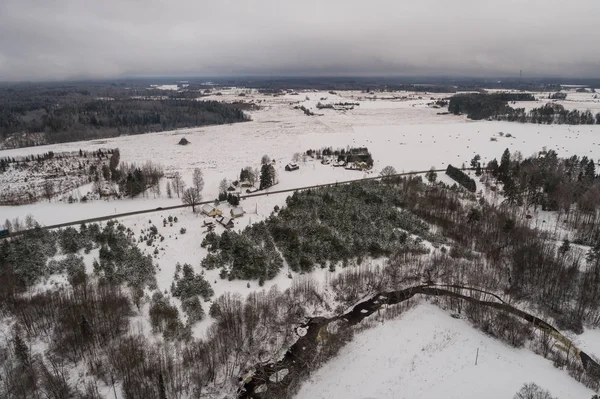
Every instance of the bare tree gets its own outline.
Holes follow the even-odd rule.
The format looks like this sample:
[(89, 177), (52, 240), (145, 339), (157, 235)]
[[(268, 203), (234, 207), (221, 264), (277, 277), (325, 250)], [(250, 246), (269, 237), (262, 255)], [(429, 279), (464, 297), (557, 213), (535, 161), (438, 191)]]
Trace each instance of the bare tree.
[(522, 387), (515, 395), (512, 399), (554, 399), (550, 392), (540, 387), (534, 383), (525, 383)]
[(253, 185), (257, 182), (258, 182), (260, 176), (260, 172), (259, 168), (254, 168), (253, 171), (253, 177), (254, 181), (253, 182), (252, 181)]
[(193, 212), (195, 212), (195, 206), (200, 202), (202, 198), (200, 193), (197, 191), (195, 187), (189, 187), (183, 191), (182, 199), (183, 203), (187, 205), (191, 205), (192, 207)]
[(156, 196), (160, 197), (161, 193), (160, 181), (159, 181), (152, 187), (153, 195), (154, 193), (154, 198), (158, 197)]
[(193, 185), (198, 192), (200, 194), (203, 190), (204, 184), (203, 173), (201, 169), (197, 168), (195, 168), (193, 174)]
[(258, 177), (255, 170), (251, 167), (247, 167), (246, 169), (247, 173), (247, 179), (249, 183), (253, 186), (254, 186), (257, 180), (257, 176)]
[(265, 155), (262, 156), (261, 161), (261, 165), (267, 164), (267, 163), (271, 162), (271, 160), (269, 156), (265, 154)]
[(35, 228), (38, 224), (35, 220), (32, 214), (27, 214), (25, 218), (25, 225), (27, 229), (31, 229)]
[(11, 231), (12, 229), (12, 225), (11, 221), (7, 218), (5, 221), (4, 226), (5, 229)]
[(169, 199), (173, 197), (172, 196), (171, 185), (169, 181), (167, 181), (166, 188), (166, 192)]
[(397, 173), (394, 167), (390, 166), (386, 166), (381, 170), (380, 175), (382, 177), (382, 181), (385, 181), (389, 182), (391, 180), (391, 176), (395, 175)]
[(50, 202), (54, 194), (54, 182), (51, 180), (46, 180), (44, 183), (43, 187), (44, 193), (45, 198)]
[(14, 231), (21, 231), (23, 227), (21, 222), (19, 218), (17, 216), (13, 221), (12, 226), (13, 224)]
[(185, 183), (183, 181), (181, 176), (179, 172), (175, 172), (173, 176), (173, 188), (179, 199), (182, 192), (183, 192)]
[(229, 188), (229, 183), (227, 179), (225, 178), (223, 178), (220, 183), (219, 186), (219, 193), (227, 193), (227, 189)]

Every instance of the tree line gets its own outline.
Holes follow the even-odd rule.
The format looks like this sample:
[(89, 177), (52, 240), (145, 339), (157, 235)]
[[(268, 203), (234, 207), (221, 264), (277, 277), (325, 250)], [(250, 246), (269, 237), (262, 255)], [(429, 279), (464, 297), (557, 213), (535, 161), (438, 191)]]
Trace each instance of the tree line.
[(513, 108), (508, 104), (518, 101), (537, 101), (533, 95), (526, 93), (496, 93), (492, 94), (474, 93), (469, 94), (458, 94), (451, 97), (448, 106), (448, 112), (456, 115), (465, 114), (469, 118), (474, 120), (489, 119), (524, 123), (581, 125), (582, 124), (600, 124), (600, 113), (594, 114), (589, 110), (584, 111), (576, 110), (566, 110), (561, 104), (553, 103), (548, 103), (540, 107), (527, 111), (523, 108)]
[(0, 138), (5, 139), (16, 133), (43, 133), (45, 143), (57, 143), (118, 136), (122, 134), (136, 134), (188, 127), (241, 122), (250, 120), (239, 105), (213, 101), (198, 101), (194, 99), (161, 99), (137, 98), (130, 93), (129, 97), (124, 96), (101, 98), (67, 91), (62, 97), (60, 93), (47, 93), (40, 99), (30, 98), (29, 94), (13, 93), (0, 95)]

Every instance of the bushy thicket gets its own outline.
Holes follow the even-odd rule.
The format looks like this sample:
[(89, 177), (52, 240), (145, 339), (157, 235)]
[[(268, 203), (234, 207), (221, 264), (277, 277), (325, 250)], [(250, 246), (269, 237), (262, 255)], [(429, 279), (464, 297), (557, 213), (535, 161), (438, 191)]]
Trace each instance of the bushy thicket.
[(380, 257), (388, 255), (395, 249), (406, 244), (409, 234), (431, 237), (427, 225), (410, 213), (402, 210), (403, 193), (394, 186), (371, 182), (297, 192), (286, 199), (286, 207), (263, 222), (248, 227), (242, 233), (224, 232), (221, 236), (211, 232), (204, 238), (202, 246), (208, 248), (210, 253), (202, 262), (202, 266), (208, 269), (223, 268), (222, 277), (266, 280), (274, 277), (284, 264), (278, 249), (291, 269), (298, 272), (310, 272), (315, 266), (334, 267), (338, 264), (345, 266), (352, 260), (362, 261), (365, 257)]
[(525, 383), (521, 388), (515, 395), (512, 399), (555, 399), (550, 392), (540, 387), (534, 383)]
[(558, 216), (566, 215), (566, 221), (575, 231), (575, 242), (592, 246), (600, 239), (600, 216), (597, 211), (600, 207), (600, 179), (596, 174), (596, 162), (586, 156), (580, 157), (575, 155), (568, 158), (559, 158), (555, 151), (543, 151), (531, 157), (523, 159), (518, 153), (511, 154), (507, 148), (502, 155), (500, 165), (493, 159), (490, 165), (497, 165), (490, 168), (493, 177), (497, 178), (503, 185), (503, 192), (507, 202), (512, 205), (522, 205), (536, 209), (540, 207), (544, 210), (558, 212)]
[(210, 253), (202, 260), (202, 266), (208, 269), (222, 268), (221, 277), (231, 279), (258, 279), (263, 282), (276, 276), (283, 265), (283, 261), (276, 248), (272, 237), (265, 222), (261, 222), (247, 228), (241, 233), (226, 231), (219, 236), (213, 232), (208, 233), (201, 244), (208, 249)]
[(20, 237), (9, 240), (4, 240), (0, 245), (0, 291), (3, 295), (11, 296), (16, 293), (23, 291), (27, 288), (40, 281), (43, 276), (47, 275), (46, 265), (49, 258), (55, 256), (57, 252), (56, 239), (56, 233), (39, 229), (31, 231)]
[(109, 221), (96, 240), (100, 246), (99, 255), (99, 262), (94, 262), (94, 273), (99, 276), (116, 283), (125, 283), (131, 287), (143, 288), (147, 286), (156, 287), (155, 270), (155, 266), (150, 255), (144, 255), (136, 245), (133, 240), (133, 232), (125, 230), (125, 226)]
[(181, 265), (177, 263), (174, 280), (171, 286), (171, 294), (175, 297), (180, 299), (182, 303), (182, 307), (188, 316), (188, 320), (193, 323), (202, 319), (205, 314), (199, 299), (199, 295), (207, 302), (214, 293), (209, 282), (204, 279), (204, 275), (195, 273), (191, 265), (187, 264)]
[(428, 226), (412, 214), (401, 209), (404, 204), (403, 192), (392, 186), (372, 182), (364, 184), (354, 184), (295, 193), (286, 200), (286, 207), (267, 221), (268, 228), (291, 269), (297, 271), (310, 271), (316, 265), (325, 267), (329, 264), (341, 263), (346, 266), (350, 260), (358, 258), (359, 262), (366, 257), (377, 258), (388, 255), (395, 249), (406, 244), (409, 233), (429, 237)]
[(476, 184), (474, 180), (461, 170), (449, 164), (446, 170), (446, 174), (468, 190), (474, 193), (476, 190)]

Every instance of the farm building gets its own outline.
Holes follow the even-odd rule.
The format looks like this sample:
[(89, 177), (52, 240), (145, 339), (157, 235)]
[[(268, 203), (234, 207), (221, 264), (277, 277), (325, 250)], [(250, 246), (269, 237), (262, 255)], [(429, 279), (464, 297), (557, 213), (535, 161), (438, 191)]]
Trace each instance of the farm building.
[(217, 222), (226, 228), (230, 228), (234, 227), (234, 224), (233, 219), (225, 216), (220, 216), (216, 218)]
[(242, 216), (246, 213), (245, 212), (242, 207), (237, 207), (232, 209), (231, 209), (230, 213), (232, 218), (237, 218)]
[(298, 170), (299, 168), (298, 164), (293, 162), (290, 163), (288, 163), (285, 167), (286, 172), (287, 171), (291, 171)]
[(204, 214), (208, 216), (213, 216), (222, 215), (222, 211), (219, 209), (209, 204), (206, 204), (202, 206), (201, 211)]

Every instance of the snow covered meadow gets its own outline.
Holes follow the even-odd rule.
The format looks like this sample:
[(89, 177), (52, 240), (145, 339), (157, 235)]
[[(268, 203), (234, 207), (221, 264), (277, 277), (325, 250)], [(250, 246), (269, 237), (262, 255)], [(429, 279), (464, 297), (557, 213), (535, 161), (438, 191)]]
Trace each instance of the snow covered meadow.
[[(178, 170), (189, 185), (194, 168), (202, 168), (205, 180), (204, 199), (216, 198), (219, 181), (224, 178), (235, 180), (244, 166), (258, 167), (262, 155), (266, 154), (277, 161), (280, 183), (271, 190), (277, 190), (365, 177), (364, 173), (312, 163), (300, 164), (300, 170), (292, 173), (283, 172), (283, 168), (295, 154), (311, 148), (367, 146), (375, 158), (374, 174), (389, 164), (399, 171), (426, 170), (433, 166), (442, 169), (451, 164), (458, 166), (468, 163), (475, 154), (481, 155), (482, 164), (500, 156), (506, 147), (527, 156), (543, 149), (555, 149), (560, 156), (568, 157), (575, 154), (595, 159), (600, 158), (600, 125), (539, 125), (484, 121), (472, 122), (461, 116), (437, 115), (444, 110), (427, 105), (443, 95), (438, 94), (394, 93), (381, 98), (357, 92), (341, 92), (335, 95), (324, 91), (274, 97), (256, 94), (245, 97), (245, 101), (252, 101), (261, 106), (260, 110), (251, 112), (251, 122), (81, 142), (0, 151), (0, 157), (54, 152), (119, 148), (122, 162), (142, 164), (149, 160), (162, 164), (167, 175)], [(0, 220), (31, 215), (41, 224), (51, 224), (142, 209), (179, 204), (180, 200), (167, 198), (163, 187), (161, 197), (157, 198), (150, 194), (144, 199), (94, 202), (86, 204), (65, 204), (61, 202), (15, 207), (0, 207)], [(352, 110), (342, 111), (315, 108), (320, 103), (357, 102), (361, 104)], [(319, 115), (310, 117), (293, 107), (300, 104)], [(588, 102), (578, 102), (580, 109), (596, 104), (589, 94)], [(220, 100), (240, 100), (234, 94), (213, 97)], [(185, 136), (191, 144), (184, 146), (176, 145)], [(510, 133), (513, 137), (500, 136), (499, 132)]]
[(512, 348), (472, 328), (468, 322), (453, 318), (446, 312), (428, 303), (422, 303), (393, 320), (389, 320), (376, 327), (357, 334), (351, 342), (341, 350), (340, 354), (322, 367), (305, 382), (297, 395), (296, 399), (372, 399), (424, 399), (440, 397), (452, 399), (476, 399), (480, 398), (499, 399), (512, 398), (523, 384), (532, 382), (549, 391), (557, 399), (590, 398), (594, 393), (552, 365), (551, 361), (531, 352)]
[[(216, 199), (220, 180), (235, 180), (244, 166), (258, 167), (264, 153), (275, 159), (279, 182), (271, 191), (376, 176), (383, 167), (391, 165), (399, 172), (420, 171), (467, 164), (478, 153), (483, 164), (500, 157), (505, 148), (527, 156), (543, 149), (556, 150), (561, 158), (576, 155), (600, 159), (600, 125), (540, 125), (468, 120), (463, 116), (443, 115), (445, 109), (432, 107), (432, 103), (446, 95), (405, 92), (377, 95), (354, 92), (310, 92), (273, 97), (250, 92), (243, 98), (261, 107), (251, 113), (250, 122), (91, 141), (0, 151), (0, 158), (57, 152), (119, 148), (122, 162), (142, 164), (149, 160), (164, 165), (166, 177), (178, 171), (190, 186), (195, 167), (204, 172), (204, 200)], [(525, 349), (514, 349), (473, 329), (464, 321), (451, 318), (447, 313), (429, 304), (421, 304), (398, 319), (360, 334), (320, 371), (313, 375), (298, 394), (298, 398), (428, 398), (442, 395), (453, 398), (510, 398), (523, 383), (534, 381), (560, 398), (590, 397), (592, 392), (552, 366), (551, 362)], [(199, 245), (208, 230), (202, 225), (206, 217), (186, 208), (124, 218), (121, 222), (135, 233), (154, 225), (165, 238), (158, 251), (142, 242), (137, 245), (158, 264), (158, 291), (169, 291), (177, 264), (190, 263), (197, 273), (201, 271), (200, 262), (209, 252)], [(44, 226), (131, 211), (182, 204), (176, 195), (170, 199), (166, 195), (167, 179), (163, 179), (160, 196), (152, 193), (132, 199), (99, 200), (69, 204), (62, 201), (41, 202), (29, 205), (0, 207), (0, 221), (31, 216)], [(296, 154), (326, 146), (337, 147), (368, 147), (376, 163), (370, 173), (346, 170), (312, 160), (300, 161), (299, 171), (287, 172), (283, 168)], [(260, 288), (256, 282), (220, 279), (218, 270), (205, 270), (205, 275), (215, 292), (214, 299), (227, 292), (248, 293), (273, 287), (285, 289), (306, 276), (286, 270)], [(275, 207), (285, 205), (286, 193), (241, 200), (246, 214), (234, 222), (238, 231), (269, 216)], [(600, 357), (600, 332), (587, 329), (578, 339), (582, 347)], [(579, 93), (564, 107), (597, 110), (600, 106), (591, 93)], [(320, 269), (311, 274), (316, 282), (322, 285), (340, 271)], [(318, 109), (317, 104), (332, 104), (345, 102), (359, 103), (351, 110)], [(214, 320), (208, 316), (193, 328), (195, 337), (201, 337)], [(238, 91), (209, 99), (239, 101)], [(54, 276), (39, 287), (66, 283), (62, 276)], [(148, 322), (140, 316), (138, 329), (151, 335)], [(163, 226), (163, 219), (177, 216), (177, 224)], [(89, 272), (96, 251), (84, 257)], [(307, 116), (295, 106), (303, 106), (317, 115)], [(232, 208), (225, 203), (218, 206), (226, 215)], [(476, 348), (480, 350), (479, 365), (473, 365)], [(183, 136), (191, 143), (184, 147), (177, 144)], [(542, 105), (548, 99), (539, 99), (532, 107)], [(217, 225), (216, 232), (224, 229)]]

